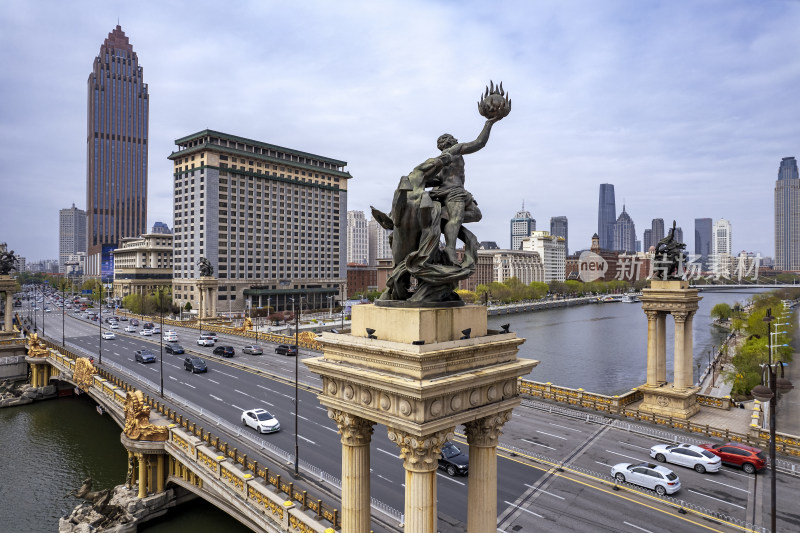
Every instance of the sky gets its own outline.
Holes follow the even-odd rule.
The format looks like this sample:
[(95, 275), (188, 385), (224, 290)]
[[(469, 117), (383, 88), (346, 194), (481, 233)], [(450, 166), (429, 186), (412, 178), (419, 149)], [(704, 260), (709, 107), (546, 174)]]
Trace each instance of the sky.
[(614, 183), (618, 215), (623, 205), (635, 222), (638, 240), (656, 216), (683, 228), (689, 252), (694, 250), (694, 218), (729, 219), (734, 250), (774, 254), (774, 186), (781, 157), (800, 155), (800, 60), (800, 1), (581, 0), (533, 1), (245, 1), (4, 1), (0, 21), (0, 240), (29, 261), (58, 257), (58, 210), (86, 204), (86, 122), (87, 80), (101, 45), (118, 20), (139, 58), (150, 96), (148, 229), (158, 220), (172, 226), (172, 164), (166, 159), (175, 148), (174, 140), (207, 128), (348, 162), (348, 210), (389, 209), (398, 178), (437, 153), (436, 138), (447, 131), (463, 142), (473, 140), (484, 125), (476, 104), (489, 81), (502, 82), (512, 101), (512, 113), (494, 126), (486, 148), (466, 157), (466, 187), (479, 203), (484, 219), (469, 226), (478, 238), (509, 247), (509, 221), (524, 206), (545, 231), (552, 216), (568, 216), (570, 251), (587, 248), (597, 228), (599, 184)]

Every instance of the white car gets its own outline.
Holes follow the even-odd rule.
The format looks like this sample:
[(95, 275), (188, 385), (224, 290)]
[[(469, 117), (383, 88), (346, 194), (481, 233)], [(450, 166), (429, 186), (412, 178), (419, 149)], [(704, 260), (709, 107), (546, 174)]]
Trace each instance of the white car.
[(151, 330), (153, 334), (160, 334), (161, 332), (160, 326), (156, 325), (151, 329)]
[(119, 329), (119, 327), (117, 323), (110, 323), (109, 326), (110, 329)]
[(104, 331), (101, 335), (102, 339), (107, 340), (116, 338), (114, 332), (108, 331)]
[(197, 340), (197, 344), (201, 346), (214, 346), (214, 340), (210, 338), (206, 338), (202, 337)]
[(151, 336), (153, 335), (153, 331), (149, 329), (144, 329), (140, 330), (139, 334), (143, 336)]
[(124, 327), (124, 331), (127, 332), (131, 333), (136, 332), (136, 327), (131, 325)]
[(168, 342), (174, 342), (178, 341), (178, 334), (172, 331), (168, 331), (163, 334), (163, 340), (164, 340)]
[(665, 467), (649, 463), (634, 464), (626, 463), (620, 463), (611, 468), (611, 476), (620, 482), (626, 482), (644, 487), (653, 490), (660, 496), (677, 492), (680, 488), (680, 481), (677, 475)]
[(244, 424), (255, 429), (261, 433), (271, 433), (280, 430), (280, 423), (272, 414), (265, 410), (260, 408), (242, 412), (241, 420)]
[(650, 456), (660, 462), (667, 462), (691, 468), (702, 474), (706, 472), (716, 472), (720, 470), (721, 466), (721, 458), (709, 451), (694, 445), (688, 444), (659, 444), (654, 446), (650, 450)]

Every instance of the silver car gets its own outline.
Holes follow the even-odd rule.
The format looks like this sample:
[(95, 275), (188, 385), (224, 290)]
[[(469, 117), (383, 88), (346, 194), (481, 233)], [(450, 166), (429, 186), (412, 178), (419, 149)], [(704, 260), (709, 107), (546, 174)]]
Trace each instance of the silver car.
[(666, 462), (692, 468), (699, 473), (712, 472), (717, 472), (721, 467), (721, 459), (714, 454), (697, 446), (689, 444), (660, 444), (653, 446), (650, 450), (650, 456), (660, 462)]
[(660, 496), (677, 492), (680, 488), (680, 481), (677, 475), (670, 470), (662, 466), (649, 463), (634, 464), (626, 463), (620, 463), (611, 468), (611, 474), (618, 482), (626, 482), (644, 487), (653, 490)]

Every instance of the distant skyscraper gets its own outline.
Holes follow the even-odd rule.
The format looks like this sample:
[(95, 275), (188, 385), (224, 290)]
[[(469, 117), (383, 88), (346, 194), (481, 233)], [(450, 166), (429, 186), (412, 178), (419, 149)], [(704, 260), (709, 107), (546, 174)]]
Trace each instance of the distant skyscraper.
[(529, 211), (524, 210), (524, 204), (523, 202), (522, 210), (517, 212), (514, 218), (511, 219), (510, 224), (510, 242), (512, 250), (521, 250), (521, 244), (522, 240), (530, 236), (532, 231), (536, 231), (536, 221), (532, 217)]
[(551, 217), (550, 222), (550, 234), (564, 239), (565, 249), (565, 254), (569, 256), (568, 239), (568, 221), (566, 216), (557, 216), (555, 217)]
[(715, 254), (725, 254), (730, 255), (732, 247), (731, 240), (731, 227), (730, 222), (725, 219), (720, 219), (715, 223), (713, 231), (713, 245), (712, 252)]
[(656, 245), (665, 236), (664, 221), (662, 218), (656, 218), (652, 220), (651, 233), (652, 245)]
[(794, 157), (784, 157), (780, 164), (778, 178), (776, 182), (774, 195), (775, 237), (775, 268), (779, 270), (800, 270), (800, 178), (796, 161)]
[(712, 252), (712, 227), (713, 223), (711, 218), (695, 218), (695, 231), (694, 252), (698, 257), (697, 262), (699, 262), (704, 270), (708, 270), (709, 260), (709, 256)]
[(143, 81), (143, 70), (138, 64), (138, 57), (118, 24), (101, 46), (88, 79), (87, 142), (87, 192), (88, 274), (93, 275), (113, 276), (113, 251), (123, 237), (139, 236), (146, 233), (147, 213), (149, 104), (148, 87)]
[(353, 263), (368, 264), (369, 256), (369, 251), (368, 228), (366, 219), (363, 211), (347, 211), (347, 263)]
[(643, 252), (648, 252), (650, 249), (650, 247), (655, 245), (652, 239), (652, 229), (644, 229), (643, 236)]
[(623, 203), (623, 209), (614, 226), (614, 245), (613, 250), (631, 253), (635, 252), (635, 246), (636, 240), (634, 223), (630, 216), (625, 210), (625, 206)]
[(70, 259), (70, 257), (75, 255), (80, 252), (86, 252), (87, 241), (86, 222), (86, 211), (76, 208), (74, 202), (70, 208), (60, 210), (59, 225), (59, 272), (64, 273), (66, 270), (65, 265)]
[(613, 184), (601, 184), (599, 194), (598, 221), (598, 232), (600, 248), (610, 250), (613, 248), (614, 240), (614, 225), (616, 222), (615, 193)]
[(391, 247), (389, 241), (389, 237), (391, 230), (384, 229), (374, 218), (369, 220), (368, 225), (368, 264), (371, 266), (377, 266), (377, 259), (392, 258)]
[(162, 222), (155, 222), (152, 229), (151, 233), (156, 234), (172, 234), (171, 230), (167, 224)]

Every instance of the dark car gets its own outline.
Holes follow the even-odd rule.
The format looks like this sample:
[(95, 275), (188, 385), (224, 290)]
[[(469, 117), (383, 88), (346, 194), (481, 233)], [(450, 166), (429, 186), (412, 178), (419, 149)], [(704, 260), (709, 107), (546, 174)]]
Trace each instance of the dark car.
[(707, 450), (721, 458), (722, 463), (741, 467), (747, 474), (753, 474), (765, 467), (767, 462), (764, 452), (760, 449), (743, 444), (734, 442), (720, 444), (701, 444), (700, 447)]
[(463, 475), (468, 475), (469, 459), (467, 455), (463, 454), (459, 448), (453, 443), (448, 441), (444, 445), (438, 463), (439, 468), (446, 471), (450, 476)]
[(198, 357), (188, 357), (184, 359), (184, 369), (193, 373), (198, 373), (207, 372), (207, 366), (204, 360)]
[(120, 319), (120, 321), (126, 321), (130, 320), (125, 316), (122, 316)]
[(185, 353), (185, 352), (184, 348), (180, 345), (175, 343), (167, 343), (169, 344), (165, 344), (164, 349), (167, 353), (176, 354), (181, 354)]
[(144, 349), (135, 351), (135, 361), (143, 363), (152, 363), (156, 361), (155, 354), (151, 350), (147, 349)]
[(132, 319), (131, 318), (130, 323), (133, 326), (137, 326), (139, 325), (139, 321), (136, 319)]
[(246, 354), (259, 355), (263, 354), (263, 350), (260, 346), (254, 345), (247, 345), (249, 346), (244, 346), (243, 350), (242, 348), (242, 353)]
[(144, 329), (154, 329), (154, 323), (150, 322), (145, 322), (142, 327)]
[(278, 345), (275, 349), (275, 353), (290, 356), (297, 356), (297, 349), (295, 346), (283, 345)]
[(214, 348), (213, 353), (215, 355), (221, 355), (224, 357), (233, 357), (235, 353), (234, 347), (230, 346), (218, 346)]

